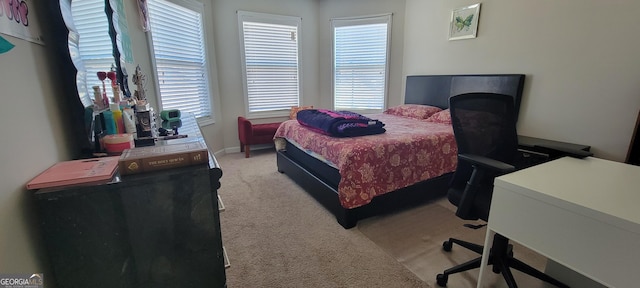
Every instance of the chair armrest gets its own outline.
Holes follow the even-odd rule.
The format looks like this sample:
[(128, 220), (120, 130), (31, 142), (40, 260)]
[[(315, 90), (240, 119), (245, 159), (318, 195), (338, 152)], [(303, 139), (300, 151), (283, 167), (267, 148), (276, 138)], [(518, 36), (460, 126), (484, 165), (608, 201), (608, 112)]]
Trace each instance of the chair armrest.
[[(472, 165), (473, 167), (473, 171), (462, 194), (460, 201), (457, 206), (456, 215), (462, 219), (469, 220), (477, 220), (479, 216), (474, 207), (476, 201), (476, 197), (483, 197), (478, 195), (478, 194), (482, 187), (488, 184), (485, 182), (493, 183), (493, 179), (497, 176), (506, 174), (516, 170), (515, 167), (506, 163), (479, 155), (469, 154), (459, 154), (458, 159)], [(488, 179), (492, 180), (489, 182)]]
[(515, 171), (515, 167), (509, 164), (496, 160), (482, 156), (478, 155), (470, 154), (459, 154), (458, 157), (462, 160), (467, 162), (475, 166), (479, 166), (486, 169), (489, 169), (500, 174), (505, 174), (510, 172)]

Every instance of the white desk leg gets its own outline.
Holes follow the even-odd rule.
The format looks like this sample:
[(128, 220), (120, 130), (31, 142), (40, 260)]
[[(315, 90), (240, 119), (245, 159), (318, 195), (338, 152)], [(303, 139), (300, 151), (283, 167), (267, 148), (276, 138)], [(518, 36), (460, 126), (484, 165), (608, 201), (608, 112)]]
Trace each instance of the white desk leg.
[(485, 235), (485, 240), (480, 269), (478, 280), (477, 288), (483, 288), (484, 286), (484, 275), (486, 271), (485, 271), (488, 263), (491, 246), (493, 241), (492, 240), (495, 234), (495, 232), (494, 232), (488, 228), (487, 227), (486, 237)]

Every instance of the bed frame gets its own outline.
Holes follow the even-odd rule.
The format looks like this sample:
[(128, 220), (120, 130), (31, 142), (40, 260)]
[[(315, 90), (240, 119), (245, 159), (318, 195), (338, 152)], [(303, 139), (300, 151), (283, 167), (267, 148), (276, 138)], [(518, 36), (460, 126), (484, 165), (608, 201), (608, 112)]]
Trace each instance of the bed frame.
[[(339, 224), (348, 229), (356, 226), (358, 220), (419, 205), (446, 195), (449, 181), (453, 173), (449, 173), (438, 177), (426, 180), (398, 190), (374, 197), (369, 204), (351, 209), (346, 209), (341, 206), (338, 196), (337, 188), (340, 178), (338, 170), (311, 156), (287, 142), (285, 150), (277, 152), (277, 163), (278, 171), (285, 174), (312, 196), (336, 217)], [(473, 92), (486, 92), (512, 95), (518, 112), (524, 84), (525, 75), (519, 74), (492, 74), (490, 75), (432, 75), (406, 76), (405, 103), (436, 106), (444, 109), (448, 108), (448, 101), (450, 96)]]

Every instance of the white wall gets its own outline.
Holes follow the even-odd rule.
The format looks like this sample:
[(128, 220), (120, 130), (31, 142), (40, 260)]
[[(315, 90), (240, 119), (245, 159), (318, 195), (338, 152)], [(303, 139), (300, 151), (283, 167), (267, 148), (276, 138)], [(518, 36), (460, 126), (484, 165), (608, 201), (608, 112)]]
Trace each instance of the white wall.
[(519, 134), (590, 145), (597, 157), (620, 161), (625, 160), (640, 104), (640, 59), (638, 52), (640, 41), (634, 20), (640, 8), (640, 2), (632, 0), (620, 0), (613, 4), (606, 1), (590, 0), (538, 1), (516, 0), (490, 0), (482, 1), (477, 39), (447, 41), (450, 10), (477, 2), (442, 0), (432, 1), (406, 0), (406, 14), (403, 75), (427, 74), (512, 73), (526, 73), (525, 88), (518, 127)]
[(31, 193), (26, 190), (25, 185), (33, 177), (58, 161), (67, 160), (70, 156), (61, 117), (56, 102), (55, 71), (48, 63), (46, 52), (47, 47), (2, 34), (3, 37), (15, 45), (11, 51), (0, 55), (0, 92), (3, 102), (0, 106), (0, 136), (0, 164), (0, 182), (2, 186), (0, 193), (0, 273), (35, 273), (40, 272), (49, 273), (40, 236), (37, 231), (36, 211), (34, 210)]

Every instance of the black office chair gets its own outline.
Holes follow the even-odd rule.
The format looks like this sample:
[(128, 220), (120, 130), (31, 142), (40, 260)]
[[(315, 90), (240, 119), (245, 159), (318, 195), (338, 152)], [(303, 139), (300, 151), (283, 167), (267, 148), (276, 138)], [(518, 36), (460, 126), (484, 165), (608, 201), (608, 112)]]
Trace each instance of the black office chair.
[[(448, 200), (457, 207), (456, 216), (466, 220), (481, 220), (488, 221), (494, 178), (518, 169), (513, 166), (518, 156), (518, 145), (513, 97), (506, 95), (486, 93), (470, 93), (450, 97), (450, 110), (453, 128), (458, 149), (458, 165), (451, 182), (448, 192)], [(489, 265), (493, 265), (493, 272), (502, 274), (509, 287), (518, 287), (509, 268), (513, 268), (559, 287), (569, 287), (555, 279), (514, 258), (512, 248), (507, 238), (495, 233), (489, 259)], [(447, 284), (449, 275), (481, 267), (481, 256), (446, 270), (437, 276), (437, 284), (443, 287)], [(481, 255), (484, 249), (481, 245), (451, 238), (443, 243), (444, 251), (450, 251), (454, 243), (476, 252)], [(473, 228), (479, 228), (478, 226), (464, 225)]]

